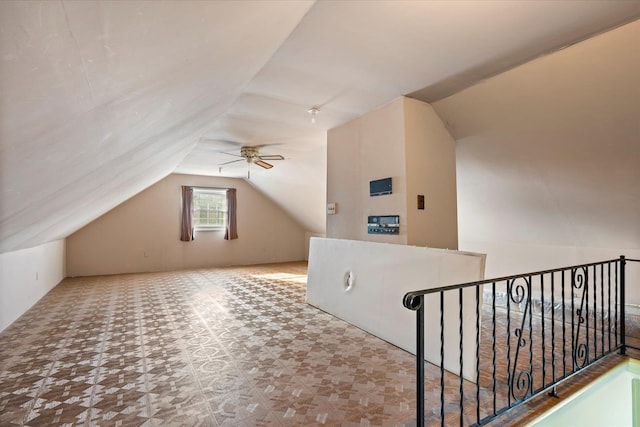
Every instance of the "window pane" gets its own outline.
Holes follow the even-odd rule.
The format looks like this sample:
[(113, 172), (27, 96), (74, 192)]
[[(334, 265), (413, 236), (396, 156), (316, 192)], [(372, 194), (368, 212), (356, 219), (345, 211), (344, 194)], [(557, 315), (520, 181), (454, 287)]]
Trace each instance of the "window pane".
[(226, 196), (223, 192), (218, 193), (210, 192), (200, 192), (195, 189), (193, 197), (193, 212), (194, 226), (224, 227), (226, 214)]

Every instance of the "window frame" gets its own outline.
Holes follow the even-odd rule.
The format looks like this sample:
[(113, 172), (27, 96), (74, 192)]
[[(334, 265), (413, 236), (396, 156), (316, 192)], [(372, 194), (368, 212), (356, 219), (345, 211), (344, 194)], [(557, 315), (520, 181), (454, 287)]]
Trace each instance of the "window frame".
[[(225, 231), (227, 224), (227, 219), (228, 207), (226, 197), (227, 188), (199, 187), (192, 187), (193, 191), (193, 196), (191, 205), (193, 226), (194, 231)], [(221, 195), (224, 199), (224, 206), (225, 208), (222, 212), (224, 213), (223, 217), (223, 221), (222, 225), (195, 225), (196, 218), (195, 211), (196, 193), (213, 194), (217, 194)]]

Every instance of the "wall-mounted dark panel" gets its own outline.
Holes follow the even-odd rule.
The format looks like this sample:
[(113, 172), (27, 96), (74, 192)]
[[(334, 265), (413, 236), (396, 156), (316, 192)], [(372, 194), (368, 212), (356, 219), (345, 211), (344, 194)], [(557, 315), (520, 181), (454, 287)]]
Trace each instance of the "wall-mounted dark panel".
[(381, 195), (392, 194), (392, 177), (382, 179), (370, 181), (370, 196), (377, 196)]

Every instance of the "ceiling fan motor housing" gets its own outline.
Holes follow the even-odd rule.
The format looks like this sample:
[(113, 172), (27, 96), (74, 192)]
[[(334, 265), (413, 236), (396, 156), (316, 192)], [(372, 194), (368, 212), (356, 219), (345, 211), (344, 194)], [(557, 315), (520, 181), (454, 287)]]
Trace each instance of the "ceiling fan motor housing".
[(240, 155), (248, 161), (250, 162), (254, 162), (259, 159), (259, 151), (257, 148), (253, 147), (242, 147), (240, 153)]

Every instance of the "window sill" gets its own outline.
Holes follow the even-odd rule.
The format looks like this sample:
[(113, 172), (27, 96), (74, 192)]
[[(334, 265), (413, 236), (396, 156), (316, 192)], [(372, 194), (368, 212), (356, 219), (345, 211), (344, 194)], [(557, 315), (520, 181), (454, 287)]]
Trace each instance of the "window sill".
[(196, 232), (202, 232), (221, 231), (225, 231), (226, 228), (224, 227), (195, 227), (194, 230)]

